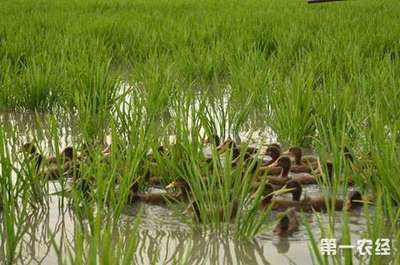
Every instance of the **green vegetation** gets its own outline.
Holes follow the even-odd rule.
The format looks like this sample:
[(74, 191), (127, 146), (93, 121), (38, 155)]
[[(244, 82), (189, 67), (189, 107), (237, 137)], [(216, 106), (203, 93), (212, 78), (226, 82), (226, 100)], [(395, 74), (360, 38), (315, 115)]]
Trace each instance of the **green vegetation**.
[[(141, 191), (147, 190), (148, 184), (145, 179), (148, 167), (144, 159), (150, 149), (156, 150), (161, 144), (169, 150), (168, 158), (156, 153), (154, 158), (158, 166), (152, 169), (164, 185), (180, 177), (187, 181), (200, 213), (198, 218), (187, 220), (193, 227), (224, 233), (241, 240), (252, 238), (270, 226), (268, 219), (270, 211), (257, 211), (260, 197), (250, 200), (251, 181), (242, 156), (236, 168), (219, 160), (216, 149), (212, 149), (212, 169), (205, 167), (202, 150), (203, 142), (217, 134), (224, 138), (229, 135), (235, 140), (241, 132), (264, 131), (271, 127), (282, 146), (297, 145), (313, 148), (320, 156), (321, 162), (334, 161), (334, 181), (322, 185), (323, 193), (336, 195), (348, 189), (345, 179), (351, 178), (364, 194), (375, 194), (375, 215), (366, 210), (367, 226), (364, 237), (374, 239), (386, 236), (399, 240), (400, 166), (399, 144), (400, 138), (400, 2), (395, 0), (350, 0), (328, 4), (307, 5), (303, 0), (236, 1), (188, 0), (90, 0), (80, 1), (19, 0), (0, 2), (0, 109), (3, 113), (30, 111), (47, 114), (43, 122), (38, 118), (37, 128), (47, 128), (46, 133), (36, 132), (26, 139), (10, 120), (1, 117), (0, 141), (0, 263), (10, 264), (21, 263), (30, 218), (49, 208), (53, 184), (40, 177), (33, 163), (29, 163), (16, 152), (25, 140), (37, 142), (41, 150), (50, 150), (59, 155), (62, 124), (74, 129), (72, 142), (78, 149), (89, 153), (90, 160), (80, 168), (81, 178), (95, 188), (86, 193), (74, 185), (70, 193), (61, 193), (60, 208), (71, 207), (74, 212), (75, 245), (61, 246), (56, 234), (51, 239), (61, 264), (129, 264), (136, 250), (138, 238), (126, 236), (137, 232), (140, 215), (127, 229), (130, 233), (119, 231), (120, 222), (132, 185), (137, 182)], [(317, 264), (350, 264), (355, 257), (345, 254), (330, 258), (320, 255), (317, 238), (309, 228), (310, 248)], [(335, 236), (336, 215), (340, 215), (343, 223), (343, 242), (351, 242), (347, 214), (329, 210), (329, 227), (321, 227), (322, 235)], [(105, 164), (100, 154), (107, 136), (111, 136), (113, 153)], [(346, 146), (355, 158), (354, 163), (347, 163), (343, 153)], [(397, 252), (385, 262), (399, 264), (400, 256)], [(382, 264), (382, 258), (374, 255), (367, 263)], [(179, 204), (175, 206), (177, 214), (183, 213), (187, 205)], [(61, 181), (61, 190), (68, 190), (68, 183)], [(176, 263), (190, 259), (189, 255)], [(246, 206), (235, 210), (237, 204)]]

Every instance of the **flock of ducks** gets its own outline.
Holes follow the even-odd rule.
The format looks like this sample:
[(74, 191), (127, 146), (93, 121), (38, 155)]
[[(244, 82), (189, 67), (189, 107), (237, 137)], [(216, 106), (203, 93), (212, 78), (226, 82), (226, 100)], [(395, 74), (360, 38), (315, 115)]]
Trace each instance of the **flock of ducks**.
[[(333, 198), (322, 196), (302, 196), (304, 185), (317, 184), (331, 179), (333, 174), (333, 165), (329, 161), (326, 166), (327, 170), (327, 175), (322, 174), (321, 165), (318, 157), (310, 155), (303, 155), (301, 147), (293, 146), (283, 153), (280, 145), (276, 143), (271, 144), (261, 149), (250, 147), (244, 148), (229, 138), (222, 142), (216, 137), (212, 141), (208, 141), (208, 145), (213, 145), (220, 155), (231, 154), (232, 167), (237, 166), (241, 158), (245, 169), (250, 169), (252, 181), (252, 189), (253, 195), (261, 193), (261, 208), (270, 208), (276, 211), (280, 211), (274, 233), (279, 236), (287, 236), (298, 230), (299, 224), (297, 211), (315, 212), (327, 211), (327, 207), (333, 207), (336, 211), (343, 210), (349, 211), (361, 207), (367, 199), (359, 192), (355, 190), (350, 191), (345, 199)], [(21, 148), (22, 153), (38, 175), (42, 176), (48, 180), (54, 180), (62, 178), (72, 178), (74, 183), (80, 183), (80, 164), (88, 159), (87, 151), (79, 155), (71, 146), (67, 147), (56, 157), (46, 157), (40, 153), (34, 143), (26, 143)], [(138, 202), (161, 205), (176, 201), (187, 202), (197, 220), (201, 222), (199, 205), (191, 199), (191, 187), (185, 178), (178, 178), (164, 187), (165, 192), (140, 192), (138, 182), (133, 183), (130, 189), (129, 201), (133, 203)], [(152, 165), (157, 166), (154, 152), (158, 152), (163, 158), (168, 156), (168, 149), (162, 146), (146, 156), (146, 160)], [(159, 185), (162, 181), (152, 174), (150, 169), (146, 174), (145, 178), (150, 185)], [(111, 148), (107, 147), (101, 154), (105, 159), (111, 155)], [(86, 192), (90, 189), (90, 184), (81, 185), (80, 188)], [(212, 159), (204, 157), (206, 163), (212, 164)], [(278, 196), (283, 193), (290, 193), (291, 196)], [(236, 208), (232, 212), (232, 217), (236, 215)], [(347, 159), (353, 159), (349, 155)]]

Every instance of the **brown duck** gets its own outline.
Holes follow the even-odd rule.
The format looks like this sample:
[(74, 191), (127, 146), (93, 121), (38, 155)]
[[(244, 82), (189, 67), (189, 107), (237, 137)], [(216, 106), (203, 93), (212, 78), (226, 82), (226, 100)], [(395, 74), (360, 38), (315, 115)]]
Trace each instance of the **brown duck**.
[(294, 207), (287, 209), (284, 213), (280, 213), (278, 216), (279, 220), (273, 231), (275, 235), (282, 237), (286, 237), (291, 235), (299, 229), (299, 219), (295, 209)]
[(317, 160), (313, 162), (312, 163), (309, 159), (307, 162), (302, 160), (303, 156), (303, 153), (301, 148), (296, 146), (294, 147), (289, 148), (288, 153), (288, 154), (294, 158), (294, 163), (291, 168), (291, 172), (296, 173), (310, 173), (314, 170), (318, 168), (318, 165)]

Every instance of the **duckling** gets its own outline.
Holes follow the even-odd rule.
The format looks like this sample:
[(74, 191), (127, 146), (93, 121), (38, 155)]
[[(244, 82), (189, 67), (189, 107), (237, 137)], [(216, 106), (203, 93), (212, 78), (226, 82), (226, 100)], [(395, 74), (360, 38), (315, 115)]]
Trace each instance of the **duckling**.
[(312, 167), (317, 168), (318, 165), (316, 164), (309, 165), (302, 162), (302, 149), (299, 147), (294, 146), (296, 147), (291, 147), (288, 152), (290, 156), (293, 156), (295, 161), (293, 165), (291, 167), (290, 171), (294, 173), (311, 173), (313, 169)]
[(298, 231), (299, 227), (299, 223), (298, 216), (295, 209), (293, 207), (288, 209), (283, 213), (278, 214), (279, 221), (273, 230), (274, 234), (280, 237), (284, 237), (289, 236), (295, 232)]
[(260, 176), (268, 175), (268, 176), (267, 177), (269, 183), (280, 186), (284, 186), (289, 179), (288, 175), (290, 170), (291, 164), (290, 158), (286, 156), (281, 156), (276, 162), (277, 167), (281, 168), (280, 169), (280, 173), (275, 175), (269, 175), (268, 174), (268, 173), (270, 169), (268, 168), (260, 168), (257, 173)]
[(315, 211), (320, 212), (327, 211), (327, 206), (332, 203), (334, 208), (336, 211), (345, 210), (353, 210), (359, 208), (363, 205), (363, 199), (361, 193), (357, 191), (350, 191), (347, 196), (347, 201), (340, 199), (334, 199), (333, 202), (328, 198), (324, 196), (312, 197), (313, 198), (308, 197), (302, 200), (304, 206), (302, 210), (312, 212), (310, 211)]
[[(73, 147), (69, 146), (65, 148), (64, 148), (60, 154), (61, 159), (63, 163), (65, 163), (73, 160), (74, 158), (74, 151)], [(56, 156), (55, 156), (47, 158), (47, 163), (50, 164), (57, 164), (58, 162), (58, 160)]]
[[(295, 188), (289, 188), (292, 189), (292, 200), (283, 199), (279, 199), (274, 197), (274, 189), (272, 185), (267, 183), (265, 186), (264, 191), (265, 196), (262, 198), (261, 203), (261, 208), (264, 209), (269, 207), (273, 210), (285, 210), (293, 207), (298, 210), (302, 210), (302, 202), (300, 201), (301, 191), (301, 185), (298, 184), (293, 182), (288, 188), (292, 186)], [(300, 191), (299, 189), (300, 186)]]
[(79, 170), (79, 165), (77, 161), (75, 161), (73, 147), (67, 147), (60, 153), (61, 159), (61, 165), (56, 157), (52, 157), (47, 160), (47, 164), (45, 170), (43, 171), (43, 175), (46, 179), (50, 180), (54, 180), (58, 179), (62, 177), (73, 177), (77, 172), (75, 171)]
[(37, 150), (37, 148), (35, 144), (31, 142), (30, 142), (23, 144), (21, 148), (20, 147), (20, 152), (22, 152), (30, 162), (34, 162), (35, 164), (35, 169), (37, 173), (39, 172), (43, 162), (44, 158)]
[(139, 192), (139, 188), (138, 183), (134, 183), (131, 188), (131, 192), (129, 200), (131, 203), (136, 202), (142, 202), (150, 204), (160, 205), (164, 205), (171, 202), (188, 200), (190, 191), (190, 188), (186, 181), (182, 178), (180, 178), (168, 184), (165, 188), (167, 192), (150, 193), (146, 192)]
[(130, 189), (129, 202), (132, 203), (141, 202), (149, 204), (160, 205), (164, 205), (168, 203), (171, 199), (170, 194), (163, 192), (154, 193), (144, 192), (140, 192), (139, 189), (139, 184), (136, 180), (132, 185)]
[(258, 148), (254, 147), (247, 146), (247, 147), (241, 149), (241, 147), (232, 140), (229, 138), (223, 143), (217, 147), (217, 150), (219, 154), (223, 154), (227, 152), (230, 149), (232, 153), (232, 157), (233, 165), (236, 165), (238, 160), (240, 159), (241, 152), (244, 152), (245, 158), (246, 159), (247, 159), (258, 152)]
[(278, 149), (279, 153), (281, 153), (282, 149), (280, 144), (276, 143), (271, 143), (273, 144), (270, 144), (266, 147), (273, 147), (277, 149)]
[[(268, 183), (267, 183), (265, 188), (266, 192), (262, 193), (267, 196), (270, 192), (279, 191), (283, 189), (288, 189), (287, 193), (291, 193), (292, 195), (292, 200), (295, 201), (300, 201), (301, 196), (302, 192), (302, 186), (297, 181), (293, 180), (289, 180), (284, 187), (275, 185)], [(254, 183), (252, 184), (253, 192), (257, 192), (260, 187), (261, 187), (261, 183)]]

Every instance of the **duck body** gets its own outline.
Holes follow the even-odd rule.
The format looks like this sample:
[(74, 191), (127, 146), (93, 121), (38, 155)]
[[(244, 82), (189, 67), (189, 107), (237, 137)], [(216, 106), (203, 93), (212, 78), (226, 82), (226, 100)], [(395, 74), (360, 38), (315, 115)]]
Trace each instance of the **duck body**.
[(291, 167), (290, 171), (294, 173), (312, 173), (313, 171), (314, 170), (318, 168), (318, 159), (312, 156), (307, 156), (306, 159), (303, 155), (302, 149), (299, 147), (295, 146), (290, 148), (289, 147), (288, 154), (294, 158), (294, 162), (292, 166)]
[(148, 193), (138, 192), (134, 194), (133, 194), (130, 199), (131, 202), (141, 202), (149, 204), (158, 205), (164, 205), (171, 201), (172, 199), (172, 197), (167, 193)]
[(290, 236), (291, 235), (295, 232), (299, 230), (299, 219), (297, 214), (295, 208), (289, 208), (283, 213), (278, 216), (280, 219), (273, 231), (275, 235), (282, 237)]
[(313, 175), (306, 173), (299, 173), (294, 175), (293, 176), (292, 174), (291, 179), (296, 181), (300, 183), (302, 185), (318, 184), (316, 177), (313, 176)]

